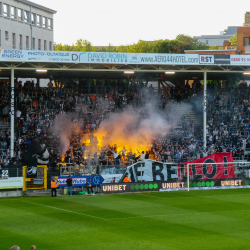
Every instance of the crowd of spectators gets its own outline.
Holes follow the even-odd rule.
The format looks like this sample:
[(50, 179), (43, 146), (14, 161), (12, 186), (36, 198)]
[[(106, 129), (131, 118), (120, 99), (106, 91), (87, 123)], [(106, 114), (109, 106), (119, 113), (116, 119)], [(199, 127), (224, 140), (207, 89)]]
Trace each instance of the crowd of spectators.
[[(68, 88), (62, 88), (59, 83), (53, 87), (51, 81), (46, 88), (41, 88), (32, 82), (27, 82), (23, 85), (19, 82), (15, 83), (16, 108), (15, 119), (16, 126), (14, 144), (14, 157), (10, 158), (10, 125), (4, 130), (0, 128), (0, 164), (3, 168), (9, 164), (22, 164), (22, 160), (28, 147), (34, 139), (39, 138), (41, 144), (45, 144), (50, 153), (50, 167), (57, 168), (58, 163), (68, 163), (85, 167), (87, 164), (96, 165), (106, 165), (125, 166), (139, 160), (148, 158), (166, 162), (184, 162), (200, 158), (215, 152), (232, 152), (234, 159), (249, 160), (250, 138), (249, 134), (250, 120), (249, 116), (250, 108), (250, 90), (244, 82), (238, 88), (226, 89), (219, 85), (215, 88), (210, 86), (207, 93), (207, 147), (204, 148), (202, 128), (195, 128), (195, 122), (183, 116), (166, 137), (157, 139), (143, 152), (133, 152), (129, 149), (119, 145), (124, 149), (117, 153), (117, 145), (108, 145), (97, 150), (90, 160), (87, 153), (95, 139), (91, 134), (100, 125), (101, 121), (107, 118), (111, 112), (120, 112), (126, 107), (131, 107), (132, 113), (134, 108), (141, 107), (151, 99), (157, 99), (156, 106), (160, 114), (166, 119), (175, 113), (174, 105), (189, 103), (200, 112), (199, 108), (203, 108), (203, 95), (202, 84), (198, 81), (194, 82), (192, 88), (187, 84), (183, 87), (169, 87), (170, 98), (162, 96), (159, 99), (152, 85), (148, 86), (142, 83), (126, 84), (120, 81), (93, 81), (86, 78), (81, 85), (89, 87), (79, 92), (79, 87), (75, 86)], [(72, 135), (70, 147), (63, 156), (62, 154), (60, 136), (50, 130), (56, 116), (61, 113), (72, 114), (72, 122), (78, 121), (83, 125), (80, 134)], [(9, 123), (9, 113), (10, 90), (8, 83), (0, 83), (0, 104), (1, 114), (4, 125)], [(88, 138), (88, 143), (82, 143), (82, 137)], [(98, 85), (101, 90), (97, 95), (95, 89)]]

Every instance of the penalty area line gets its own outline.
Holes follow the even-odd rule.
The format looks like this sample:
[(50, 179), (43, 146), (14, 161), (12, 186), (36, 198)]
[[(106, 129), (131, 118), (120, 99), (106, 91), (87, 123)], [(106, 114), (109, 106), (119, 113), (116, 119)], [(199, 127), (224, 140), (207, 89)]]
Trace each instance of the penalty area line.
[(25, 201), (23, 201), (21, 202), (28, 203), (36, 205), (43, 206), (45, 207), (54, 209), (59, 210), (70, 213), (72, 213), (85, 216), (94, 218), (104, 220), (109, 220), (104, 218), (103, 218), (87, 214), (77, 212), (69, 210), (58, 208), (59, 207), (50, 206), (38, 203), (31, 202)]

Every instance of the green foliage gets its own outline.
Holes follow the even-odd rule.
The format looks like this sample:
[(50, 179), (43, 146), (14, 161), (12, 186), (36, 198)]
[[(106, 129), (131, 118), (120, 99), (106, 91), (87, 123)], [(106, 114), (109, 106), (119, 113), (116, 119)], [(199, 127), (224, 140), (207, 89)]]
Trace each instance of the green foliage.
[(209, 50), (219, 50), (220, 48), (216, 45), (212, 46), (211, 47), (210, 45)]
[(62, 45), (60, 42), (59, 44), (55, 44), (54, 49), (57, 51), (86, 51), (91, 52), (95, 51), (95, 47), (93, 46), (92, 46), (91, 42), (90, 42), (86, 40), (80, 39), (78, 40), (77, 40), (76, 44), (71, 45), (73, 46), (67, 45)]
[(237, 34), (238, 33), (234, 34), (234, 36), (229, 39), (229, 43), (230, 41), (232, 45), (237, 45)]
[(67, 45), (57, 44), (55, 46), (55, 50), (60, 51), (87, 51), (112, 52), (135, 53), (184, 53), (184, 50), (205, 50), (210, 48), (206, 44), (201, 43), (195, 38), (186, 35), (180, 34), (174, 40), (170, 40), (166, 39), (165, 40), (149, 41), (144, 41), (140, 40), (136, 43), (129, 45), (121, 45), (116, 47), (109, 44), (108, 48), (102, 47), (100, 49), (96, 49), (89, 41), (81, 39), (77, 40), (76, 44), (71, 46)]

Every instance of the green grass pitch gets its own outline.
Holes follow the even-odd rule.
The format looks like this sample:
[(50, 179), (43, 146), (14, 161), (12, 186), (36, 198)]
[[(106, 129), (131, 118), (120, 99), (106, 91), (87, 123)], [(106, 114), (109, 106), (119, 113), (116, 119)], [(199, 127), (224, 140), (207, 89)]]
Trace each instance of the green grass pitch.
[(101, 250), (124, 249), (145, 250), (149, 249), (184, 250), (238, 249), (250, 249), (250, 189), (229, 189), (225, 190), (211, 190), (168, 192), (160, 192), (127, 194), (61, 197), (56, 198), (46, 197), (0, 198), (0, 250), (8, 249), (13, 245), (19, 245), (21, 250), (30, 249), (31, 245), (35, 244), (38, 250), (88, 250), (103, 249)]

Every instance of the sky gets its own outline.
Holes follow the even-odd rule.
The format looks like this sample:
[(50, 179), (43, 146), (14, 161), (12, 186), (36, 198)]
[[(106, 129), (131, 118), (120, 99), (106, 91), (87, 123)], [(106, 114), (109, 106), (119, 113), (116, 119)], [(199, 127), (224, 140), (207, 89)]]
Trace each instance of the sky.
[(249, 0), (239, 0), (232, 2), (225, 0), (212, 0), (208, 1), (200, 0), (127, 0), (125, 1), (117, 0), (32, 0), (31, 1), (57, 11), (54, 17), (54, 42), (71, 45), (79, 39), (85, 39), (91, 42), (95, 46), (107, 46), (110, 44), (114, 46), (124, 45), (136, 43), (140, 40), (152, 41), (162, 39), (174, 39), (179, 34), (183, 34), (191, 36), (210, 35), (217, 35), (229, 26), (242, 26), (244, 22), (244, 14), (250, 10)]

